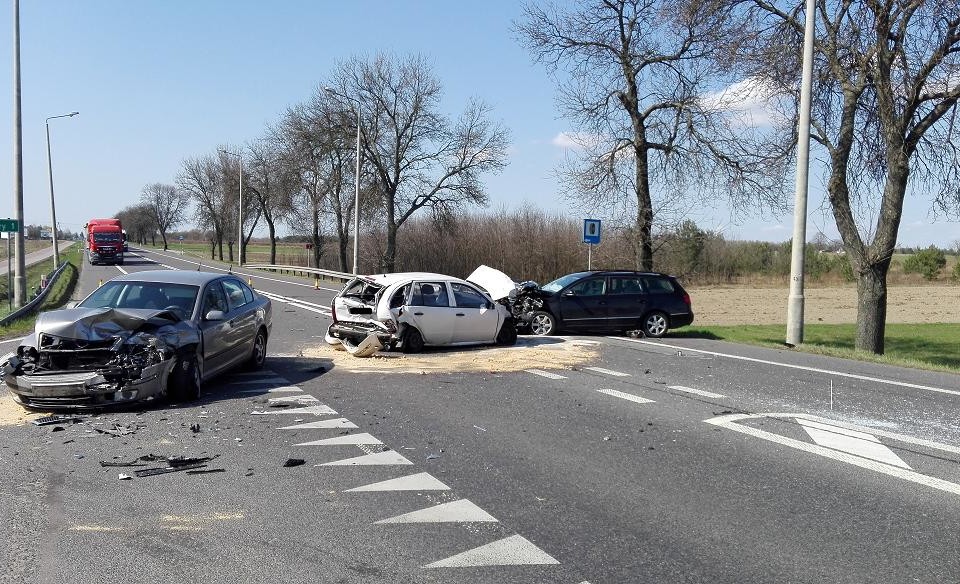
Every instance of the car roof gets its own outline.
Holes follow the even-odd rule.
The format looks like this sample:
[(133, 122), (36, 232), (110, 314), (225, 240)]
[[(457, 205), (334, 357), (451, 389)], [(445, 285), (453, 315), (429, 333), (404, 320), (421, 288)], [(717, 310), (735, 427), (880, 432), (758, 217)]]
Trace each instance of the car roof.
[(201, 271), (175, 270), (148, 270), (146, 271), (132, 272), (113, 279), (110, 281), (135, 281), (168, 283), (194, 285), (203, 285), (211, 281), (224, 276), (228, 274)]
[(417, 280), (432, 280), (464, 282), (461, 278), (436, 273), (420, 272), (399, 272), (401, 273), (379, 274), (361, 276), (367, 280), (372, 281), (380, 285), (387, 286), (399, 282), (403, 282)]
[(596, 270), (588, 272), (578, 272), (586, 275), (638, 275), (649, 276), (672, 277), (667, 274), (656, 272), (637, 271), (625, 270)]

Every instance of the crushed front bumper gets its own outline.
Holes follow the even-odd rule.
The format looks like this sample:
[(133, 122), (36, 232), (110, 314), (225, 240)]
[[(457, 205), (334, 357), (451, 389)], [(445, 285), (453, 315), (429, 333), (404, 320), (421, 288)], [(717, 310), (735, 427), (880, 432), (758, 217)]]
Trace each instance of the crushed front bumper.
[(110, 382), (96, 371), (64, 372), (38, 374), (8, 373), (3, 378), (15, 400), (26, 407), (40, 409), (71, 409), (100, 408), (121, 405), (158, 397), (164, 394), (168, 378), (176, 359), (170, 359), (145, 367), (140, 378), (121, 382)]
[(369, 357), (386, 347), (391, 346), (397, 342), (394, 334), (382, 327), (372, 322), (368, 323), (357, 323), (338, 321), (330, 325), (325, 336), (325, 341), (332, 346), (344, 349), (352, 355), (359, 357)]

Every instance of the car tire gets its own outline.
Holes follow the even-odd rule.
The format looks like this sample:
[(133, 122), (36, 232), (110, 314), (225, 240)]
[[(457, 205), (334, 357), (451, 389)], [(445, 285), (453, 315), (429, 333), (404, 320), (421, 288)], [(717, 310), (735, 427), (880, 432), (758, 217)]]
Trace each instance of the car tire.
[(543, 311), (535, 311), (531, 317), (529, 323), (531, 334), (538, 336), (546, 336), (556, 333), (556, 320), (551, 313)]
[(195, 356), (186, 356), (178, 359), (168, 378), (167, 396), (171, 401), (193, 401), (199, 398), (201, 379), (201, 369)]
[(645, 336), (653, 338), (662, 338), (669, 328), (669, 321), (667, 315), (660, 311), (654, 311), (645, 316), (641, 327)]
[(504, 322), (496, 338), (496, 344), (502, 346), (511, 346), (516, 344), (517, 338), (517, 331), (513, 320), (509, 319)]
[(258, 370), (262, 369), (265, 363), (267, 350), (267, 335), (264, 329), (260, 327), (255, 338), (251, 355), (246, 364), (248, 370)]
[(423, 337), (419, 330), (413, 326), (408, 326), (401, 340), (401, 348), (404, 353), (421, 353), (425, 345)]

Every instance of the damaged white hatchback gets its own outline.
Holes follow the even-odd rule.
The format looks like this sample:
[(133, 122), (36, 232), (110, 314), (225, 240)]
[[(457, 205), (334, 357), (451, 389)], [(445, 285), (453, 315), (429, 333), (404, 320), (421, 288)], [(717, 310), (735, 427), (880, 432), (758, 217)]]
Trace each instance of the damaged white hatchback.
[[(506, 280), (510, 286), (500, 286), (491, 278), (481, 283), (439, 274), (425, 273), (399, 273), (358, 277), (348, 282), (332, 302), (332, 322), (326, 334), (326, 342), (338, 348), (342, 348), (359, 357), (368, 357), (381, 350), (398, 348), (407, 353), (418, 353), (426, 346), (445, 346), (493, 343), (513, 346), (517, 338), (515, 324), (506, 300), (509, 293), (505, 288), (513, 288), (511, 280), (492, 269)], [(498, 298), (491, 297), (486, 290), (491, 290)]]

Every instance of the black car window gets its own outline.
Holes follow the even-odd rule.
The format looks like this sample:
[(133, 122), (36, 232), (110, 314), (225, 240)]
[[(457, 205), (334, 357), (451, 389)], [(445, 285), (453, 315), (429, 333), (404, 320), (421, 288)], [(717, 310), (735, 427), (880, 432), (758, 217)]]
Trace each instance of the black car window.
[(243, 284), (238, 281), (231, 279), (225, 279), (221, 281), (226, 296), (229, 308), (232, 311), (237, 309), (247, 304), (248, 303), (243, 289), (244, 288)]
[(445, 283), (441, 282), (419, 282), (414, 284), (414, 291), (410, 305), (415, 306), (449, 307), (449, 301)]
[(644, 277), (643, 282), (644, 286), (648, 293), (653, 294), (669, 294), (675, 291), (673, 284), (671, 283), (669, 279), (660, 277)]
[(638, 294), (642, 293), (642, 289), (640, 279), (634, 276), (614, 276), (610, 278), (610, 288), (608, 293), (613, 295), (628, 294)]
[(576, 296), (599, 296), (604, 294), (605, 282), (603, 278), (590, 278), (577, 283), (569, 288)]
[(395, 292), (391, 298), (389, 307), (392, 309), (397, 308), (403, 306), (410, 291), (411, 285), (407, 285), (402, 287)]
[(250, 303), (254, 301), (255, 296), (252, 290), (246, 284), (240, 283), (245, 299), (245, 303)]
[(487, 299), (477, 290), (469, 286), (458, 283), (451, 283), (451, 287), (453, 291), (455, 302), (457, 307), (478, 309), (485, 308), (488, 303)]
[(205, 315), (214, 309), (225, 313), (228, 311), (226, 299), (219, 281), (216, 281), (209, 284), (204, 294), (202, 314)]

